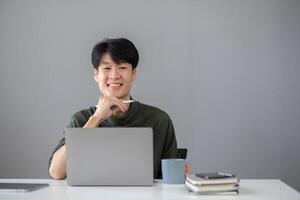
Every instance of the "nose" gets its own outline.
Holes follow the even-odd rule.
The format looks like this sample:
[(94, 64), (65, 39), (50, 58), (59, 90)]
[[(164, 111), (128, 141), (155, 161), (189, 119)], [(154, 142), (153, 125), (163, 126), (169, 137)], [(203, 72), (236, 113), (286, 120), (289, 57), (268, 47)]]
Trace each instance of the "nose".
[(111, 71), (110, 70), (109, 78), (113, 79), (117, 79), (120, 78), (119, 68), (117, 67), (113, 67)]

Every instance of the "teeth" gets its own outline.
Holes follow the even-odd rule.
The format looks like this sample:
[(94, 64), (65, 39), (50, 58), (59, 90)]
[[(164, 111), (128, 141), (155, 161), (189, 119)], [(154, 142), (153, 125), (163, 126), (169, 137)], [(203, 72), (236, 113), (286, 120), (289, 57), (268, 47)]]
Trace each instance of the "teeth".
[(107, 84), (108, 86), (117, 87), (123, 85), (121, 84)]

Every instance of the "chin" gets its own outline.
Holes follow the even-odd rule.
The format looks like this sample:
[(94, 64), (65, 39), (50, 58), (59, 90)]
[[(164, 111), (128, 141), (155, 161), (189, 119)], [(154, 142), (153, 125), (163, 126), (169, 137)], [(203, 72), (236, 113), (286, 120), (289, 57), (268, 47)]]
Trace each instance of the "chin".
[(107, 92), (109, 93), (105, 94), (106, 95), (115, 97), (121, 99), (125, 98), (127, 95), (122, 94), (114, 92)]

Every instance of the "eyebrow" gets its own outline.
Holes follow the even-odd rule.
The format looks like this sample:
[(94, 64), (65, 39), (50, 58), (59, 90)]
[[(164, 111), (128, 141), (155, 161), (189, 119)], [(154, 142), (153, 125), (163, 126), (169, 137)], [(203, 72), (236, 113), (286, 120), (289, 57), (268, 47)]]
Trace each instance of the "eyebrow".
[[(109, 65), (113, 64), (113, 62), (101, 61), (101, 64), (105, 65)], [(124, 61), (119, 61), (121, 62), (117, 65), (126, 64), (126, 62)]]
[(105, 61), (101, 61), (101, 64), (108, 65), (112, 63)]

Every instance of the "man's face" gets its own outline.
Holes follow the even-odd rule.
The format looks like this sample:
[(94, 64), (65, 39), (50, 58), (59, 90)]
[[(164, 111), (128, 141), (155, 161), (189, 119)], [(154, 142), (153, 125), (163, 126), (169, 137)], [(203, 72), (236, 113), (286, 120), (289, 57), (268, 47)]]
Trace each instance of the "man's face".
[(103, 95), (108, 96), (112, 96), (116, 97), (120, 99), (129, 99), (130, 97), (130, 91), (132, 83), (135, 80), (136, 76), (136, 70), (132, 70), (132, 65), (128, 63), (122, 63), (118, 64), (114, 62), (112, 60), (110, 55), (106, 53), (106, 54), (103, 55), (102, 60), (98, 68), (98, 70), (94, 69), (94, 78), (95, 80), (98, 84), (99, 88)]

